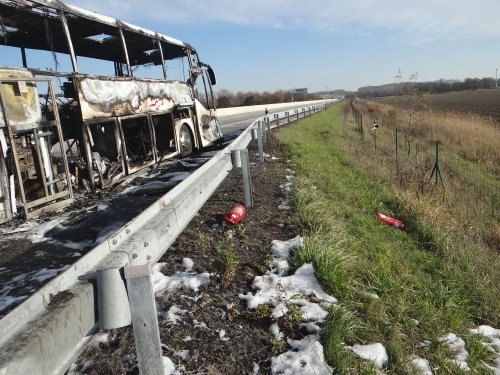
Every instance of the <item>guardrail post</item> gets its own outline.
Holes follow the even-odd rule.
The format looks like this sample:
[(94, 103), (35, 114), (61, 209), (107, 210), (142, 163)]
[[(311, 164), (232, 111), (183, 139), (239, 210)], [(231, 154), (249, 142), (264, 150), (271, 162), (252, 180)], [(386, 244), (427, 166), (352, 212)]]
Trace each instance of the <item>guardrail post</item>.
[(267, 135), (266, 122), (264, 118), (261, 124), (262, 134), (262, 139), (263, 145), (267, 144)]
[(261, 123), (259, 120), (258, 124), (257, 133), (258, 133), (257, 138), (258, 143), (259, 161), (264, 162), (263, 142), (263, 128)]
[(271, 123), (269, 117), (266, 117), (267, 131), (270, 135), (271, 131)]
[(245, 206), (252, 207), (253, 205), (251, 186), (250, 163), (247, 149), (237, 149), (231, 151), (231, 157), (233, 166), (237, 168), (242, 168), (243, 180), (243, 185)]
[(151, 269), (149, 261), (147, 264), (135, 266), (125, 266), (125, 277), (127, 282), (127, 286), (137, 355), (139, 370), (141, 374), (156, 375), (164, 375), (163, 361), (156, 306), (151, 279)]
[(288, 110), (286, 113), (287, 118), (288, 118), (287, 122), (289, 125), (290, 121), (290, 113)]
[(277, 126), (279, 129), (280, 125), (279, 118), (280, 118), (279, 114), (276, 114), (275, 117)]
[(297, 108), (295, 111), (295, 112), (297, 116), (297, 121), (299, 118), (299, 112)]
[(243, 176), (243, 186), (244, 190), (245, 206), (249, 207), (253, 207), (253, 200), (251, 186), (250, 162), (247, 148), (242, 150), (240, 150), (240, 154), (241, 164)]

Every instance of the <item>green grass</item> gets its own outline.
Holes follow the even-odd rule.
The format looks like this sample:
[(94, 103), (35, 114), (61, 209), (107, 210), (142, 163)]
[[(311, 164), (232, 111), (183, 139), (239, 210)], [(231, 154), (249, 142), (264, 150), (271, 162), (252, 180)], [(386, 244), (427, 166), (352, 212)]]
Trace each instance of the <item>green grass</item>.
[(229, 240), (224, 240), (219, 242), (216, 248), (216, 264), (219, 271), (221, 273), (222, 283), (225, 286), (229, 284), (234, 278), (239, 264), (239, 257), (236, 251), (236, 247), (235, 243)]
[[(430, 225), (422, 220), (413, 208), (404, 205), (390, 187), (372, 168), (366, 168), (357, 161), (351, 140), (356, 136), (351, 125), (342, 123), (342, 108), (338, 106), (279, 132), (279, 137), (289, 150), (296, 165), (296, 175), (293, 202), (304, 229), (305, 247), (295, 254), (291, 264), (297, 267), (306, 262), (312, 262), (325, 289), (339, 300), (339, 304), (332, 309), (325, 334), (325, 355), (329, 363), (340, 373), (370, 373), (371, 367), (343, 349), (346, 344), (382, 342), (389, 351), (391, 365), (384, 371), (391, 374), (412, 374), (409, 359), (411, 354), (425, 356), (433, 367), (440, 366), (440, 373), (456, 374), (456, 368), (448, 363), (450, 356), (445, 345), (435, 345), (430, 351), (419, 344), (425, 340), (434, 341), (449, 332), (463, 334), (480, 323), (498, 326), (500, 297), (498, 287), (498, 266), (495, 274), (488, 274), (494, 267), (481, 267), (492, 260), (498, 262), (498, 255), (470, 254), (458, 250), (438, 226)], [(377, 211), (404, 219), (410, 230), (402, 231), (387, 226), (375, 219)], [(476, 349), (474, 360), (470, 364), (477, 373), (482, 373), (481, 360), (485, 355)]]

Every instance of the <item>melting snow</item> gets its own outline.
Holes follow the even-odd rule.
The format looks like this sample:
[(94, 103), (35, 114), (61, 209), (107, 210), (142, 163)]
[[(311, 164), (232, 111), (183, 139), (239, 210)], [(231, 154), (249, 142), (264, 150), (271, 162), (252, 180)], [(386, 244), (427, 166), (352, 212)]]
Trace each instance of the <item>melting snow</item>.
[(363, 359), (367, 361), (372, 363), (379, 368), (382, 368), (386, 366), (388, 362), (388, 355), (386, 350), (384, 346), (380, 343), (376, 343), (374, 344), (365, 345), (361, 345), (345, 346), (346, 349), (350, 350)]
[(418, 375), (433, 375), (432, 371), (429, 364), (429, 360), (423, 359), (415, 355), (413, 355), (411, 361), (412, 365), (414, 369)]
[(229, 339), (230, 338), (226, 336), (226, 331), (223, 329), (222, 328), (219, 332), (219, 338), (223, 341), (228, 341)]
[(278, 209), (283, 210), (290, 210), (291, 208), (291, 206), (290, 206), (288, 201), (283, 201), (278, 207)]
[(175, 305), (173, 305), (173, 307), (172, 305), (167, 313), (166, 319), (168, 323), (174, 325), (178, 325), (182, 320), (183, 315), (184, 315), (189, 311), (181, 309)]
[(468, 352), (466, 350), (466, 345), (464, 340), (452, 333), (449, 334), (439, 339), (443, 342), (449, 345), (450, 349), (455, 352), (455, 358), (453, 361), (461, 370), (466, 371), (471, 371), (467, 363), (468, 356)]
[(283, 277), (275, 274), (269, 274), (261, 276), (257, 276), (254, 280), (252, 287), (258, 290), (254, 295), (250, 293), (238, 295), (240, 298), (246, 300), (249, 308), (257, 308), (260, 304), (271, 303), (276, 306), (283, 301), (288, 301), (295, 304), (308, 308), (312, 311), (316, 311), (309, 304), (306, 299), (297, 299), (297, 296), (303, 296), (312, 297), (323, 304), (327, 309), (331, 304), (336, 303), (336, 299), (323, 292), (319, 283), (316, 278), (312, 264), (304, 264), (292, 275)]
[(278, 340), (282, 340), (284, 337), (284, 335), (281, 331), (280, 333), (279, 327), (277, 323), (273, 323), (270, 327), (269, 330), (272, 335)]
[(181, 288), (189, 288), (197, 292), (200, 286), (205, 285), (210, 283), (210, 275), (207, 273), (198, 274), (193, 272), (177, 272), (171, 276), (167, 276), (160, 272), (165, 263), (158, 263), (153, 266), (153, 273), (152, 277), (153, 289), (155, 293), (166, 291), (172, 292)]
[(333, 372), (326, 363), (324, 359), (323, 348), (319, 341), (319, 335), (310, 335), (300, 340), (286, 340), (292, 349), (272, 359), (271, 369), (273, 374), (301, 375), (306, 374), (325, 375), (329, 375)]
[(194, 265), (194, 263), (192, 259), (185, 257), (187, 258), (183, 258), (182, 263), (183, 268), (187, 271), (192, 270)]
[(291, 250), (299, 248), (303, 246), (303, 237), (297, 236), (287, 241), (273, 240), (271, 243), (271, 252), (274, 257), (279, 258), (285, 259), (289, 258)]
[[(298, 306), (302, 312), (302, 321), (307, 323), (303, 323), (298, 327), (312, 334), (306, 336), (301, 340), (286, 339), (291, 349), (277, 357), (273, 357), (271, 368), (273, 374), (330, 374), (331, 370), (324, 360), (323, 348), (319, 341), (320, 328), (315, 322), (324, 322), (328, 314), (326, 309), (336, 302), (335, 298), (325, 293), (316, 278), (312, 264), (304, 264), (291, 275), (287, 275), (289, 269), (287, 259), (292, 249), (302, 246), (304, 239), (299, 236), (287, 241), (273, 240), (270, 248), (275, 259), (269, 263), (271, 268), (265, 275), (256, 277), (252, 285), (253, 289), (258, 290), (254, 293), (239, 294), (240, 299), (246, 300), (248, 308), (257, 308), (260, 304), (270, 303), (273, 307), (272, 315), (276, 318), (284, 315), (288, 312), (290, 303)], [(286, 338), (280, 330), (278, 323), (273, 323), (269, 329), (275, 338), (279, 340)], [(311, 296), (314, 302), (310, 300)]]
[(483, 365), (496, 375), (500, 375), (500, 330), (486, 325), (482, 325), (475, 329), (470, 330), (471, 334), (481, 336), (482, 339), (482, 343), (488, 350), (496, 355), (491, 364), (485, 363)]

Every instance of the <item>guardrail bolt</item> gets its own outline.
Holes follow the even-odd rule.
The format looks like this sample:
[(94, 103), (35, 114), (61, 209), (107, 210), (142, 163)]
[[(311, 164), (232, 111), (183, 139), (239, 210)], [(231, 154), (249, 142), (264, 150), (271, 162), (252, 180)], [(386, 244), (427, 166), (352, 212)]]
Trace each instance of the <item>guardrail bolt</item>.
[(115, 239), (113, 239), (112, 242), (113, 245), (116, 245), (117, 244), (117, 240)]
[(135, 253), (133, 253), (132, 256), (133, 259), (135, 259), (139, 256)]
[(144, 247), (147, 247), (149, 245), (148, 242), (144, 242)]

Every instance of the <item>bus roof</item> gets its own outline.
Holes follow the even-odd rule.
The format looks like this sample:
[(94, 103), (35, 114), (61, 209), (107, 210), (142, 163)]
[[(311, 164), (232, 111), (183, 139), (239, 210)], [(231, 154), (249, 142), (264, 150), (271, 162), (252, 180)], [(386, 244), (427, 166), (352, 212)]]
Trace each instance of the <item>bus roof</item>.
[(187, 50), (196, 51), (188, 43), (109, 17), (70, 5), (57, 0), (0, 0), (0, 43), (8, 46), (48, 51), (69, 54), (67, 42), (59, 14), (61, 10), (66, 16), (70, 35), (76, 55), (104, 60), (126, 63), (119, 31), (120, 27), (123, 31), (131, 65), (140, 65), (154, 62), (157, 57), (156, 51), (158, 47), (153, 41), (158, 40), (161, 44), (165, 61), (187, 55)]

